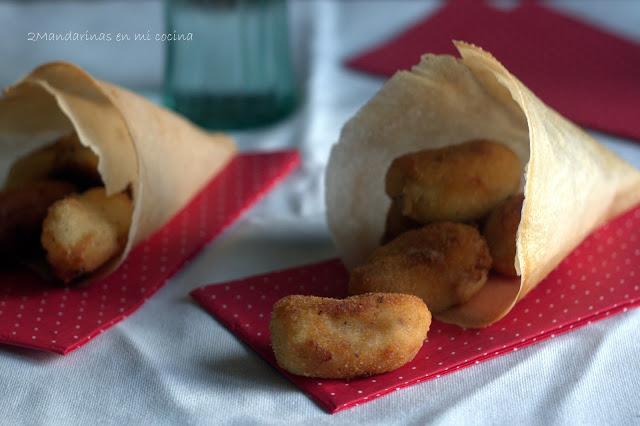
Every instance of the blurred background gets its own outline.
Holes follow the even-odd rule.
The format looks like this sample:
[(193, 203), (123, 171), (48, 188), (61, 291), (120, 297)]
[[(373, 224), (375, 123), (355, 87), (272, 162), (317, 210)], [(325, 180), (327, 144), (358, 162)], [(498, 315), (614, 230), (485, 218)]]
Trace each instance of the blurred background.
[[(226, 57), (229, 45), (243, 45), (236, 53), (246, 63), (251, 63), (252, 57), (263, 52), (263, 58), (279, 58), (275, 65), (281, 91), (287, 99), (274, 107), (274, 116), (247, 122), (203, 122), (203, 112), (192, 110), (220, 107), (206, 102), (183, 107), (181, 111), (202, 124), (214, 128), (231, 128), (243, 149), (270, 149), (285, 146), (298, 146), (305, 157), (305, 167), (322, 168), (343, 124), (383, 83), (384, 77), (357, 72), (344, 66), (346, 60), (387, 40), (442, 8), (448, 2), (435, 0), (355, 0), (343, 1), (321, 0), (106, 0), (78, 1), (58, 0), (0, 1), (0, 86), (7, 86), (40, 63), (53, 60), (73, 61), (99, 78), (112, 81), (143, 94), (153, 100), (177, 108), (172, 94), (180, 84), (200, 84), (204, 90), (216, 90), (216, 78), (225, 80), (225, 71), (234, 74), (234, 57)], [(601, 30), (608, 31), (633, 42), (640, 43), (640, 0), (546, 0), (539, 3)], [(212, 14), (231, 13), (241, 17), (224, 25), (239, 26), (249, 38), (244, 45), (230, 39), (221, 24), (211, 19), (211, 4), (219, 9)], [(65, 34), (70, 32), (84, 34), (111, 34), (111, 41), (72, 41), (41, 39), (42, 34)], [(170, 33), (177, 28), (180, 33), (193, 32), (194, 41), (170, 42), (156, 39), (156, 35)], [(486, 0), (486, 4), (510, 11), (528, 0)], [(276, 4), (277, 13), (268, 7), (261, 22), (251, 16), (251, 4)], [(245, 99), (236, 105), (236, 114), (245, 115), (258, 103)], [(183, 19), (180, 10), (186, 3), (203, 8)], [(135, 34), (150, 35), (151, 40), (133, 40)], [(128, 34), (131, 40), (115, 40), (117, 33)], [(470, 21), (476, 17), (462, 13), (459, 20)], [(186, 45), (192, 50), (183, 56)]]
[[(28, 41), (28, 33), (65, 33), (69, 31), (96, 33), (162, 33), (167, 31), (164, 0), (87, 0), (79, 1), (57, 0), (17, 0), (0, 2), (0, 56), (2, 63), (0, 70), (0, 85), (6, 86), (40, 63), (51, 60), (66, 60), (75, 62), (100, 77), (139, 91), (160, 91), (163, 83), (167, 42), (155, 41), (36, 41)], [(386, 39), (440, 6), (444, 1), (412, 0), (356, 0), (342, 1), (320, 0), (289, 0), (288, 4), (289, 40), (298, 78), (305, 82), (311, 59), (318, 54), (346, 57)], [(640, 39), (640, 0), (547, 0), (544, 4), (555, 9), (636, 40)], [(520, 4), (519, 0), (497, 0), (488, 2), (503, 8), (510, 8)]]

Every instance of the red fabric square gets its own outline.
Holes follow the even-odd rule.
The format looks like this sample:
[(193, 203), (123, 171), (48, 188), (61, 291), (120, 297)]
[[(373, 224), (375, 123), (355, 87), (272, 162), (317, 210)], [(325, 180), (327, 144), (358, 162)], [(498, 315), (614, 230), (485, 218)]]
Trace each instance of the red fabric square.
[(298, 165), (299, 157), (295, 150), (269, 153), (251, 153), (239, 155), (217, 176), (180, 212), (164, 227), (134, 249), (120, 268), (104, 279), (82, 286), (63, 288), (46, 283), (29, 271), (24, 269), (0, 270), (0, 343), (65, 354), (78, 348), (135, 311), (163, 285), (176, 271), (208, 242), (236, 219)]
[(345, 297), (348, 278), (346, 271), (340, 261), (334, 260), (221, 284), (211, 285), (192, 291), (193, 298), (240, 339), (248, 345), (326, 410), (332, 413), (364, 403), (399, 389), (444, 375), (555, 336), (640, 304), (640, 205), (593, 233), (503, 319), (482, 330), (464, 329), (434, 321), (428, 335), (428, 339), (414, 360), (397, 370), (381, 375), (351, 381), (315, 379), (292, 375), (278, 368), (270, 345), (269, 322), (273, 304), (282, 297), (293, 294), (306, 294), (330, 297)]
[(434, 14), (420, 21), (392, 39), (348, 60), (347, 66), (370, 73), (389, 76), (400, 69), (408, 69), (419, 61), (420, 55), (427, 52), (442, 54), (457, 54), (450, 40), (461, 40), (473, 43), (490, 52), (546, 103), (570, 119), (587, 127), (608, 132), (640, 141), (640, 122), (637, 118), (640, 110), (640, 44), (616, 36), (549, 9), (533, 1), (522, 2), (520, 6), (511, 10), (499, 10), (480, 0), (452, 0)]

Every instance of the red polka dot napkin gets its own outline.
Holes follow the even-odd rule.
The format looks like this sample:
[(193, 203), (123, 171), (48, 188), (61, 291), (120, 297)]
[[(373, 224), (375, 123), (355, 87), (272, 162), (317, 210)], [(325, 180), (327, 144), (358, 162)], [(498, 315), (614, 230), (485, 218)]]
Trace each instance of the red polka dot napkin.
[(66, 354), (80, 347), (136, 310), (164, 284), (167, 279), (214, 237), (233, 222), (277, 183), (297, 166), (299, 159), (296, 151), (242, 154), (235, 157), (228, 166), (205, 187), (195, 198), (164, 227), (134, 249), (119, 269), (104, 279), (86, 285), (66, 288), (56, 287), (46, 283), (27, 270), (0, 270), (0, 343)]
[(519, 7), (509, 10), (497, 9), (479, 0), (453, 0), (427, 18), (420, 21), (392, 39), (348, 60), (347, 66), (370, 73), (389, 76), (399, 69), (408, 69), (418, 62), (423, 52), (457, 54), (450, 40), (455, 39), (473, 43), (490, 52), (546, 103), (570, 119), (587, 127), (608, 132), (640, 141), (640, 122), (637, 118), (640, 110), (640, 44), (618, 37), (546, 8), (534, 1), (523, 1)]
[[(640, 304), (640, 206), (596, 231), (589, 237), (503, 319), (491, 326), (480, 330), (464, 329), (434, 321), (425, 344), (412, 362), (395, 371), (373, 377), (348, 381), (311, 379), (280, 372), (331, 413), (355, 406), (402, 388), (444, 375), (555, 336)], [(270, 344), (269, 323), (272, 306), (279, 298), (293, 294), (307, 294), (331, 297), (345, 297), (348, 278), (346, 271), (338, 259), (325, 262), (221, 284), (207, 286), (193, 291), (192, 296), (208, 311), (240, 339), (251, 347), (268, 362), (277, 368)]]

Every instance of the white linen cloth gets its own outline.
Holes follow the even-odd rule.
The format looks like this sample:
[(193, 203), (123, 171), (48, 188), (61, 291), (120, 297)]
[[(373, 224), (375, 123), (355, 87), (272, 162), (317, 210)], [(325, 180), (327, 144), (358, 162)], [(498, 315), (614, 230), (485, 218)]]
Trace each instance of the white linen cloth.
[[(298, 2), (291, 3), (292, 24), (298, 60), (308, 68), (305, 105), (289, 120), (271, 128), (237, 134), (241, 148), (269, 149), (296, 146), (304, 156), (301, 168), (180, 271), (135, 314), (67, 357), (0, 346), (0, 423), (11, 424), (345, 424), (640, 424), (640, 309), (630, 311), (536, 345), (429, 382), (417, 385), (330, 417), (193, 302), (186, 294), (198, 286), (316, 261), (336, 256), (324, 219), (323, 172), (330, 146), (337, 140), (341, 125), (381, 86), (381, 80), (342, 68), (342, 59), (389, 36), (438, 6), (435, 2), (400, 1)], [(156, 1), (132, 2), (0, 3), (0, 57), (4, 58), (0, 78), (5, 85), (44, 60), (63, 58), (83, 64), (103, 78), (142, 89), (157, 88), (162, 76), (162, 44), (82, 47), (52, 43), (33, 45), (24, 40), (27, 31), (68, 30), (80, 22), (91, 28), (121, 28), (126, 31), (162, 28), (161, 5)], [(552, 2), (551, 6), (640, 42), (640, 1), (575, 0)], [(640, 145), (597, 133), (597, 137), (640, 168)]]

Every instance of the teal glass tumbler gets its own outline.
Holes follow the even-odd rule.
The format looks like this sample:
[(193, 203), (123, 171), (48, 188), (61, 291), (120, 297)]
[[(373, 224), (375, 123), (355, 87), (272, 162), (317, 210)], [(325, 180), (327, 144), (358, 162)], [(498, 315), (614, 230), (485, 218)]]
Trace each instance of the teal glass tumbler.
[(286, 116), (295, 109), (298, 99), (298, 91), (289, 47), (287, 0), (166, 0), (167, 32), (176, 36), (167, 42), (164, 96), (167, 105), (203, 127), (211, 129), (246, 129), (270, 124)]

